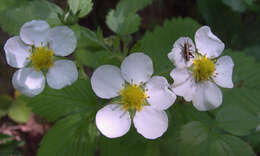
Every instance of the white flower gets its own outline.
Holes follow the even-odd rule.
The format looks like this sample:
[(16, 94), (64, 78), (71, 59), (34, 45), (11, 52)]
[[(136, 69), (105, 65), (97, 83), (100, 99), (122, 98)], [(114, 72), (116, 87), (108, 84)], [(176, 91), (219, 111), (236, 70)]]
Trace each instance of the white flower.
[[(213, 34), (208, 26), (204, 26), (197, 30), (195, 36), (195, 40), (197, 51), (200, 54), (195, 53), (195, 48), (193, 43), (191, 39), (187, 38), (181, 38), (177, 40), (172, 51), (168, 55), (169, 59), (177, 66), (171, 73), (171, 77), (175, 80), (171, 87), (176, 95), (183, 96), (186, 101), (192, 101), (193, 104), (198, 110), (203, 111), (214, 109), (220, 106), (222, 102), (222, 91), (216, 86), (218, 85), (225, 88), (233, 88), (232, 75), (234, 64), (230, 56), (224, 56), (220, 57), (217, 61), (212, 59), (219, 57), (224, 49), (224, 43)], [(191, 44), (190, 49), (192, 55), (188, 61), (184, 54), (183, 44), (187, 42), (187, 43)]]
[(155, 76), (151, 77), (153, 73), (153, 67), (152, 60), (146, 55), (142, 53), (134, 53), (125, 58), (121, 65), (121, 71), (118, 67), (110, 65), (104, 65), (96, 69), (91, 78), (92, 87), (95, 93), (101, 98), (108, 99), (118, 97), (112, 102), (98, 111), (96, 115), (96, 125), (102, 134), (110, 138), (114, 138), (122, 136), (130, 130), (131, 122), (130, 114), (134, 112), (133, 123), (138, 132), (146, 138), (153, 139), (161, 137), (168, 127), (168, 118), (166, 113), (164, 110), (168, 109), (174, 102), (176, 98), (175, 94), (169, 90), (169, 85), (166, 79), (161, 76)]
[(11, 66), (15, 68), (21, 68), (15, 72), (12, 78), (13, 87), (18, 90), (25, 95), (32, 97), (42, 92), (45, 86), (45, 78), (43, 72), (47, 72), (46, 76), (47, 82), (49, 86), (55, 89), (60, 89), (66, 86), (71, 84), (78, 79), (78, 72), (76, 66), (73, 61), (67, 60), (56, 60), (53, 55), (60, 56), (66, 56), (70, 54), (75, 50), (76, 46), (76, 38), (72, 30), (65, 26), (57, 26), (51, 29), (48, 23), (42, 20), (34, 20), (24, 24), (20, 31), (20, 35), (9, 38), (6, 43), (4, 47), (7, 63)]

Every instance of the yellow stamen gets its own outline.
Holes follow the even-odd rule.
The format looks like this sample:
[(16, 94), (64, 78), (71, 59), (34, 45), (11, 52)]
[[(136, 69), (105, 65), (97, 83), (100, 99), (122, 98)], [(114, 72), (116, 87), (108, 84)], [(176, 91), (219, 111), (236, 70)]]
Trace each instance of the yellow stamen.
[(131, 84), (126, 86), (125, 87), (125, 88), (120, 91), (121, 99), (120, 103), (122, 103), (125, 110), (135, 110), (139, 111), (141, 110), (143, 106), (147, 105), (146, 101), (146, 98), (148, 98), (148, 96), (146, 94), (144, 89), (143, 88), (142, 84), (140, 85)]
[(36, 47), (34, 48), (33, 48), (31, 56), (30, 57), (31, 62), (32, 60), (32, 65), (35, 69), (37, 71), (45, 69), (47, 69), (53, 66), (53, 54), (54, 54), (53, 50), (51, 50), (47, 47)]
[(198, 57), (194, 60), (193, 61), (193, 68), (192, 66), (193, 74), (194, 76), (196, 81), (198, 82), (199, 81), (206, 81), (210, 79), (210, 78), (213, 74), (215, 70), (215, 66), (214, 61), (213, 61), (209, 59), (205, 56), (196, 56)]

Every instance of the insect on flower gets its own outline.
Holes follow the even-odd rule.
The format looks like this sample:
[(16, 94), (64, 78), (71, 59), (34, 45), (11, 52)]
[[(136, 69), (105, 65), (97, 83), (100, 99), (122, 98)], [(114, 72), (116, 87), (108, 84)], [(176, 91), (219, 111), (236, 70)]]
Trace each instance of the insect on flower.
[(168, 54), (168, 58), (173, 62), (175, 66), (180, 68), (189, 67), (192, 65), (192, 61), (194, 60), (195, 56), (195, 50), (196, 52), (195, 46), (192, 40), (188, 37), (181, 37), (174, 43), (172, 51)]
[(188, 43), (187, 39), (184, 44), (185, 45), (181, 45), (183, 49), (182, 48), (184, 56), (184, 57), (186, 61), (190, 61), (190, 58), (194, 58), (194, 55), (192, 53), (194, 52), (190, 49), (192, 46), (192, 45)]

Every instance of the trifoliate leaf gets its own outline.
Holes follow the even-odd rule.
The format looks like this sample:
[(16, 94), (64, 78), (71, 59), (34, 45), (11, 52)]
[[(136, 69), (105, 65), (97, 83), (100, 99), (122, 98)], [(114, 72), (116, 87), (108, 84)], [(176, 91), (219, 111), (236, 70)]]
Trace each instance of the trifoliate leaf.
[(258, 124), (258, 118), (245, 110), (241, 108), (233, 106), (228, 106), (218, 111), (218, 113), (216, 115), (217, 125), (221, 128), (232, 134), (237, 135), (247, 135), (249, 134), (251, 130), (255, 129)]
[(95, 150), (96, 142), (95, 138), (97, 133), (94, 134), (95, 136), (91, 136), (90, 133), (92, 126), (93, 123), (90, 121), (89, 117), (84, 114), (80, 113), (73, 115), (66, 117), (66, 118), (59, 121), (50, 129), (44, 137), (42, 141), (41, 140), (40, 148), (37, 155), (40, 156), (90, 156), (94, 154)]
[(128, 35), (134, 33), (138, 30), (140, 23), (141, 20), (139, 15), (136, 14), (137, 11), (142, 9), (146, 6), (152, 3), (152, 0), (141, 0), (143, 1), (137, 0), (121, 0), (118, 4), (116, 8), (116, 9), (111, 10), (108, 14), (106, 18), (106, 23), (111, 30), (116, 33), (122, 35)]
[(9, 117), (13, 120), (17, 122), (24, 123), (26, 123), (29, 119), (31, 113), (31, 109), (28, 107), (26, 102), (21, 99), (17, 99), (12, 105), (9, 109), (8, 114)]
[(36, 1), (29, 1), (25, 3), (23, 3), (17, 7), (12, 7), (5, 11), (0, 11), (0, 22), (1, 26), (4, 31), (9, 33), (9, 35), (17, 35), (21, 27), (24, 23), (35, 19), (39, 19), (46, 20), (49, 24), (53, 25), (60, 24), (60, 22), (58, 18), (57, 13), (62, 13), (62, 9), (60, 8), (56, 5), (47, 1), (43, 0), (38, 0)]
[(245, 53), (239, 52), (232, 52), (228, 50), (224, 52), (225, 53), (223, 54), (232, 56), (233, 62), (234, 60), (234, 65), (233, 78), (234, 88), (226, 90), (224, 90), (223, 96), (223, 103), (221, 109), (227, 106), (241, 107), (242, 108), (248, 111), (254, 115), (257, 118), (260, 111), (260, 102), (259, 104), (260, 98), (259, 94), (260, 90), (260, 80), (259, 82), (260, 76), (260, 63), (257, 63), (253, 57), (247, 56), (246, 57)]
[(92, 0), (68, 0), (68, 3), (70, 8), (75, 15), (78, 11), (80, 11), (79, 13), (79, 17), (81, 17), (85, 16), (92, 10), (93, 4)]
[(253, 150), (252, 149), (249, 145), (239, 138), (234, 136), (223, 134), (214, 129), (214, 127), (209, 126), (201, 123), (201, 122), (194, 121), (189, 123), (182, 127), (182, 129), (180, 135), (180, 145), (181, 143), (180, 150), (181, 156), (190, 156), (192, 152), (192, 156), (250, 156), (254, 154)]
[(178, 18), (170, 21), (166, 21), (161, 27), (156, 27), (153, 32), (147, 32), (143, 38), (142, 41), (142, 45), (144, 49), (146, 54), (147, 54), (152, 58), (154, 65), (154, 73), (157, 74), (165, 74), (169, 75), (170, 71), (173, 69), (173, 65), (169, 59), (168, 58), (168, 54), (171, 50), (175, 41), (180, 37), (187, 36), (193, 39), (196, 31), (200, 26), (197, 22), (190, 18)]
[(82, 112), (90, 112), (94, 110), (98, 106), (97, 102), (97, 98), (93, 92), (89, 80), (79, 80), (70, 86), (69, 86), (59, 90), (52, 89), (48, 87), (47, 86), (43, 93), (33, 98), (29, 101), (29, 107), (30, 105), (32, 107), (32, 111), (38, 114), (38, 115), (42, 116), (51, 121), (55, 120), (59, 118), (73, 113)]

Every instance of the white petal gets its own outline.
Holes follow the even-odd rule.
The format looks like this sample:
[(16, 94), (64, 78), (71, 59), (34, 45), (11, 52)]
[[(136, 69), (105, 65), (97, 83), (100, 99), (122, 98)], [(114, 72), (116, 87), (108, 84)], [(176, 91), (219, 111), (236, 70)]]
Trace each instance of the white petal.
[(50, 27), (49, 25), (46, 21), (42, 20), (33, 20), (29, 22), (26, 22), (22, 27), (20, 31), (20, 36), (24, 43), (25, 42), (27, 44), (36, 46), (37, 47), (42, 45), (43, 46), (47, 45), (47, 40), (48, 32)]
[(15, 68), (21, 68), (25, 66), (29, 63), (30, 60), (29, 59), (31, 48), (31, 47), (23, 43), (19, 36), (16, 36), (9, 38), (4, 46), (5, 54), (6, 54), (6, 58), (8, 65), (9, 65)]
[(222, 93), (220, 89), (213, 83), (208, 81), (209, 82), (202, 83), (198, 83), (196, 89), (195, 93), (194, 93), (192, 101), (195, 108), (199, 110), (200, 111), (206, 111), (214, 109), (218, 107), (222, 104)]
[(198, 29), (195, 35), (195, 41), (197, 49), (200, 54), (205, 55), (209, 58), (215, 58), (219, 56), (220, 56), (223, 51), (225, 46), (223, 42), (216, 36), (211, 32), (211, 29), (207, 26), (203, 26), (199, 29)]
[(174, 81), (173, 85), (171, 85), (171, 88), (176, 95), (184, 97), (185, 100), (187, 101), (191, 101), (196, 88), (195, 87), (195, 81), (191, 73), (186, 69), (174, 68), (176, 69), (172, 70), (171, 74), (170, 74)]
[(139, 85), (141, 81), (142, 83), (146, 82), (150, 79), (152, 74), (153, 74), (153, 66), (152, 61), (150, 57), (142, 53), (133, 53), (125, 58), (121, 65), (121, 69), (122, 75), (126, 81), (128, 81), (130, 84), (132, 80), (135, 84)]
[(77, 42), (76, 36), (75, 36), (73, 31), (69, 28), (66, 26), (57, 26), (53, 28), (49, 31), (48, 41), (50, 45), (50, 48), (54, 50), (55, 55), (62, 56), (66, 56), (70, 54), (75, 50)]
[(96, 115), (96, 125), (100, 132), (104, 135), (109, 138), (115, 138), (120, 137), (127, 133), (129, 130), (131, 125), (131, 121), (129, 112), (122, 109), (121, 105), (115, 104), (110, 104), (108, 105), (107, 105), (98, 111)]
[(66, 86), (70, 85), (75, 82), (78, 78), (78, 71), (76, 66), (74, 62), (69, 60), (59, 60), (55, 62), (54, 63), (53, 67), (49, 68), (49, 69), (46, 76), (48, 85), (52, 88), (56, 89), (60, 89)]
[[(174, 44), (172, 51), (168, 54), (168, 58), (173, 62), (175, 66), (179, 68), (188, 67), (192, 65), (192, 60), (194, 59), (195, 53), (195, 47), (193, 41), (188, 37), (182, 37), (178, 39)], [(185, 43), (189, 43), (187, 44), (191, 46), (190, 48), (189, 46), (189, 51), (192, 55), (193, 56), (189, 56), (189, 61), (185, 56)]]
[(14, 74), (12, 78), (12, 83), (14, 88), (21, 92), (23, 94), (30, 97), (37, 95), (42, 92), (45, 86), (45, 79), (43, 73), (40, 71), (36, 71), (32, 68), (23, 68), (18, 70), (14, 73)]
[(109, 99), (118, 96), (121, 89), (122, 89), (125, 82), (121, 75), (120, 69), (118, 67), (110, 65), (105, 65), (101, 66), (95, 70), (91, 78), (91, 82), (92, 88), (96, 94), (98, 96), (102, 98)]
[(133, 120), (134, 124), (138, 132), (146, 138), (149, 139), (155, 139), (162, 136), (166, 131), (168, 127), (168, 118), (166, 112), (165, 112), (162, 110), (158, 110), (153, 108), (149, 106), (144, 106), (141, 111), (136, 112), (136, 113)]
[(147, 92), (146, 92), (149, 97), (147, 100), (150, 105), (155, 108), (161, 110), (165, 110), (169, 108), (175, 101), (176, 99), (176, 95), (168, 88), (169, 86), (168, 82), (164, 77), (160, 76), (155, 76), (151, 78), (151, 79), (146, 85)]
[(232, 75), (234, 64), (231, 57), (229, 56), (222, 56), (224, 57), (220, 57), (216, 63), (215, 67), (216, 69), (214, 75), (217, 75), (212, 77), (215, 82), (220, 86), (226, 88), (233, 88)]

